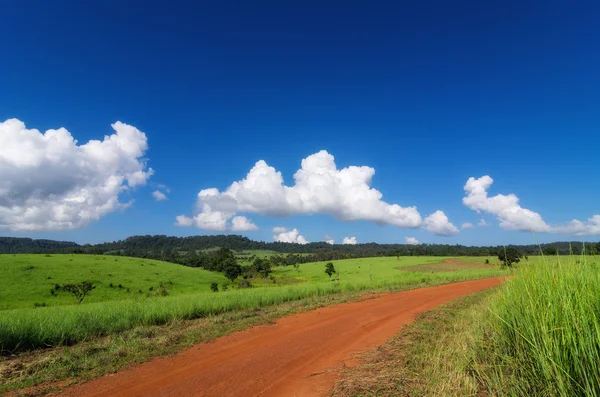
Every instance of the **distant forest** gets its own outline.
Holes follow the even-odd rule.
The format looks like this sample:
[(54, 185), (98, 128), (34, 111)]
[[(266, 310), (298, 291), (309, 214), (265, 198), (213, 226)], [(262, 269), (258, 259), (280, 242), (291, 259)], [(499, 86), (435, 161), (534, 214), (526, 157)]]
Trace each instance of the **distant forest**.
[[(250, 250), (270, 250), (285, 254), (313, 254), (304, 256), (292, 255), (297, 258), (305, 258), (301, 261), (318, 260), (329, 260), (356, 257), (391, 256), (495, 256), (504, 246), (474, 246), (431, 244), (410, 245), (404, 244), (386, 244), (368, 243), (352, 245), (331, 245), (324, 242), (316, 242), (303, 245), (290, 243), (254, 241), (240, 235), (227, 235), (176, 237), (162, 235), (130, 237), (124, 240), (92, 245), (50, 240), (39, 240), (24, 238), (0, 237), (0, 253), (10, 254), (25, 253), (75, 253), (117, 255), (167, 260), (180, 263), (185, 262), (185, 257), (194, 256), (209, 248), (226, 248), (235, 252)], [(540, 250), (546, 254), (566, 254), (573, 253), (600, 254), (600, 242), (556, 242), (539, 245), (511, 245), (525, 255), (539, 254)]]

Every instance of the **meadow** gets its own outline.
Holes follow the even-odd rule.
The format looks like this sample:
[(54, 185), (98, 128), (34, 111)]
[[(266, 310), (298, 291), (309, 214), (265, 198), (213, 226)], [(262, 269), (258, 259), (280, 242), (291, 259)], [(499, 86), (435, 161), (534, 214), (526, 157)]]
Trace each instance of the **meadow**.
[(76, 302), (71, 294), (60, 293), (53, 296), (50, 291), (56, 284), (77, 283), (83, 281), (91, 281), (96, 287), (85, 299), (83, 304), (116, 300), (142, 299), (154, 295), (161, 283), (165, 285), (170, 295), (174, 296), (204, 291), (208, 291), (212, 282), (223, 283), (228, 281), (222, 274), (155, 260), (103, 255), (20, 255), (0, 255), (0, 279), (3, 283), (0, 293), (0, 310), (23, 308), (32, 308), (36, 306), (54, 306), (71, 305)]
[[(220, 274), (164, 262), (122, 257), (79, 255), (1, 255), (0, 268), (5, 279), (11, 280), (0, 296), (4, 310), (0, 311), (0, 350), (14, 352), (76, 343), (142, 326), (162, 325), (174, 321), (199, 318), (237, 310), (253, 310), (270, 305), (311, 297), (365, 290), (390, 290), (493, 276), (506, 273), (495, 267), (446, 272), (399, 271), (398, 269), (417, 265), (438, 263), (447, 258), (437, 257), (391, 257), (367, 258), (333, 261), (339, 276), (330, 281), (324, 270), (325, 262), (300, 264), (297, 269), (292, 266), (274, 268), (273, 277), (261, 281), (256, 287), (244, 289), (233, 288), (215, 293), (210, 291), (210, 283), (231, 284)], [(49, 291), (55, 283), (80, 282), (85, 280), (93, 282), (97, 286), (81, 304), (74, 304), (74, 298), (63, 292), (54, 298)], [(169, 296), (157, 296), (153, 292), (162, 282)], [(296, 280), (292, 285), (284, 281)]]

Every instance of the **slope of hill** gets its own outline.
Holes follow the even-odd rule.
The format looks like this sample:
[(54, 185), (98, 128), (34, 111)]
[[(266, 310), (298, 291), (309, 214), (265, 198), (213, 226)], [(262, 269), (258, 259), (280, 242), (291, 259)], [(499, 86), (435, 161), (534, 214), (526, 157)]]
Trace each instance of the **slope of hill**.
[(0, 310), (18, 308), (32, 308), (35, 304), (42, 306), (70, 305), (76, 303), (75, 297), (67, 292), (52, 293), (54, 286), (85, 281), (92, 282), (96, 287), (85, 299), (83, 304), (115, 300), (143, 299), (158, 294), (162, 283), (163, 289), (170, 295), (179, 295), (197, 292), (209, 292), (211, 282), (222, 283), (226, 281), (224, 275), (197, 268), (190, 268), (171, 263), (147, 259), (94, 255), (62, 255), (58, 254), (32, 255), (0, 255), (0, 279), (4, 281), (0, 293)]

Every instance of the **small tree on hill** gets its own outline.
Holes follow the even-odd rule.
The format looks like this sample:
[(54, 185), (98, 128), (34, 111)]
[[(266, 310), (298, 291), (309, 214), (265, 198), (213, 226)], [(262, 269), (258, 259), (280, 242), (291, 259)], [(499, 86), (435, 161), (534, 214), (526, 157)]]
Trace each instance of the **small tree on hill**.
[(330, 280), (331, 282), (332, 275), (337, 272), (336, 271), (334, 266), (332, 262), (328, 262), (325, 266), (325, 273), (328, 274)]
[(76, 284), (64, 284), (60, 286), (60, 290), (67, 292), (69, 292), (74, 295), (80, 305), (81, 301), (82, 302), (89, 292), (96, 288), (91, 282), (86, 281)]
[(522, 255), (515, 247), (509, 247), (499, 251), (498, 258), (501, 261), (503, 266), (508, 267), (512, 267), (512, 265), (519, 262)]
[(239, 277), (242, 272), (242, 269), (240, 265), (236, 263), (231, 261), (227, 261), (223, 266), (223, 272), (226, 278), (227, 278), (233, 282), (237, 277)]
[(212, 282), (210, 286), (211, 291), (213, 292), (217, 292), (219, 291), (218, 287), (218, 283), (214, 282)]

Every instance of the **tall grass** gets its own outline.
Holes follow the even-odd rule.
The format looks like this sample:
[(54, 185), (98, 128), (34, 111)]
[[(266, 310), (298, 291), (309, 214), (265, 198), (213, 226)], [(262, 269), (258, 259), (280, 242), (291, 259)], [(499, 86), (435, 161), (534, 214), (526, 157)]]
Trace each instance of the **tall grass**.
[(491, 301), (491, 311), (483, 333), (483, 338), (477, 361), (484, 364), (478, 368), (484, 382), (496, 395), (533, 396), (600, 396), (600, 266), (595, 258), (587, 256), (572, 256), (566, 259), (547, 257), (537, 263), (524, 264), (516, 277), (508, 281)]
[(0, 352), (30, 350), (30, 349), (71, 344), (145, 325), (160, 325), (172, 321), (198, 318), (235, 310), (250, 310), (273, 304), (315, 296), (322, 296), (335, 293), (382, 288), (397, 289), (426, 284), (431, 285), (497, 275), (500, 271), (484, 269), (463, 272), (427, 274), (421, 273), (400, 273), (401, 279), (380, 280), (372, 283), (368, 280), (360, 282), (328, 282), (283, 286), (276, 288), (257, 288), (214, 293), (201, 293), (179, 296), (134, 300), (111, 301), (82, 305), (6, 310), (0, 311)]

